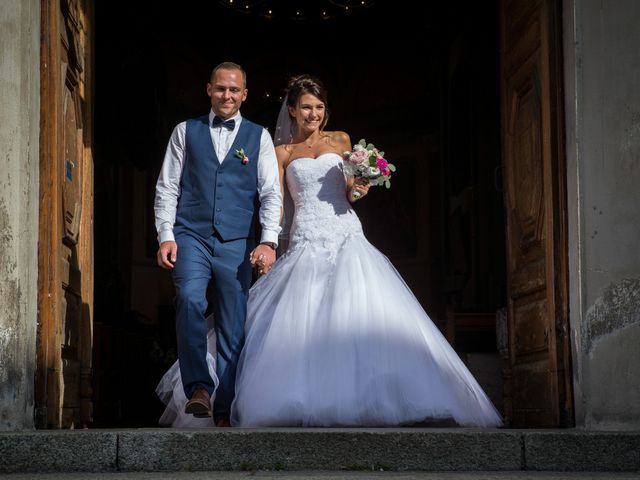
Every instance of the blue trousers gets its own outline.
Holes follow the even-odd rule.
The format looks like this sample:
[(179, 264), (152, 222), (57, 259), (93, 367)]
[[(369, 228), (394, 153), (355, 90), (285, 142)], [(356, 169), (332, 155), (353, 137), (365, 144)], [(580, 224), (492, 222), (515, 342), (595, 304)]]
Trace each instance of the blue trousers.
[(206, 294), (209, 283), (213, 281), (215, 289), (213, 309), (217, 339), (217, 374), (220, 381), (212, 411), (216, 417), (228, 415), (235, 393), (235, 381), (238, 359), (244, 343), (244, 328), (246, 316), (248, 292), (251, 280), (251, 266), (248, 257), (255, 244), (252, 239), (243, 239), (224, 242), (215, 234), (206, 239), (194, 234), (181, 232), (176, 234), (176, 242), (178, 246), (177, 260), (172, 271), (176, 294), (175, 300), (178, 353), (182, 381), (186, 397), (190, 398), (196, 388), (205, 387), (212, 395), (215, 385), (209, 373), (206, 361), (207, 345), (207, 326), (205, 314), (208, 304)]

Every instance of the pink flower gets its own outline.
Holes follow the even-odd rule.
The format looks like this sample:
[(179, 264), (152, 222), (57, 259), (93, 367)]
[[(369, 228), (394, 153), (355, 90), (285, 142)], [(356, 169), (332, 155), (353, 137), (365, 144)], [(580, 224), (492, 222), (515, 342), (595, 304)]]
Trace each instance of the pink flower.
[(362, 178), (369, 182), (370, 185), (383, 185), (387, 188), (390, 188), (390, 180), (396, 170), (395, 166), (384, 158), (385, 152), (376, 148), (373, 144), (367, 142), (362, 138), (358, 143), (354, 145), (352, 150), (343, 153), (344, 161), (343, 167), (345, 174), (358, 179)]
[(356, 165), (368, 163), (368, 152), (364, 150), (356, 150), (350, 155), (348, 159), (350, 163)]
[(387, 170), (388, 162), (388, 161), (381, 157), (378, 157), (376, 160), (376, 164), (378, 168), (382, 171), (383, 171)]
[(249, 162), (249, 158), (244, 151), (244, 150), (245, 149), (241, 148), (237, 150), (236, 149), (235, 155), (242, 160), (241, 161), (241, 162), (243, 165), (247, 165)]

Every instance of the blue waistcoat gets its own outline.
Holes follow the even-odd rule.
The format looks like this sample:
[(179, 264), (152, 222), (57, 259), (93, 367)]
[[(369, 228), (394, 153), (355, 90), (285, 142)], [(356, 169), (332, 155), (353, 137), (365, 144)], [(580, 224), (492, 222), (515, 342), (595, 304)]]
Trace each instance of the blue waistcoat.
[[(219, 162), (213, 147), (209, 125), (209, 115), (186, 121), (185, 154), (181, 182), (181, 194), (178, 202), (174, 232), (190, 231), (206, 238), (217, 232), (224, 241), (253, 237), (257, 202), (257, 165), (263, 128), (243, 118), (233, 144), (223, 162)], [(235, 151), (242, 148), (250, 161), (245, 165)]]

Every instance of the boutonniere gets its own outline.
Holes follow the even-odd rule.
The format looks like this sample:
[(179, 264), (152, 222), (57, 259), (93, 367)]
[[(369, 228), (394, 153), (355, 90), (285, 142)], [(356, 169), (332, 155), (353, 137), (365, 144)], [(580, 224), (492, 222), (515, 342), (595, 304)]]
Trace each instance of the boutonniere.
[(244, 151), (243, 148), (242, 148), (235, 150), (235, 155), (239, 158), (241, 159), (243, 165), (247, 165), (249, 162), (249, 158)]

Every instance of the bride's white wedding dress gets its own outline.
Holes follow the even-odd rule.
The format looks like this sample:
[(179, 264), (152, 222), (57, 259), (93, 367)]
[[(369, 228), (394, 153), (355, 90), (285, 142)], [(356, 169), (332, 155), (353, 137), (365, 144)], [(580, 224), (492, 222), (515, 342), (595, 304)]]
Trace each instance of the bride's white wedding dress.
[(274, 265), (269, 274), (259, 279), (250, 291), (246, 329), (246, 341), (240, 360), (231, 420), (233, 426), (394, 426), (436, 419), (451, 419), (463, 426), (500, 426), (500, 416), (469, 371), (428, 316), (388, 259), (366, 240), (357, 216), (346, 198), (346, 185), (341, 155), (327, 152), (317, 158), (297, 158), (287, 168), (286, 179), (295, 207), (288, 250)]

